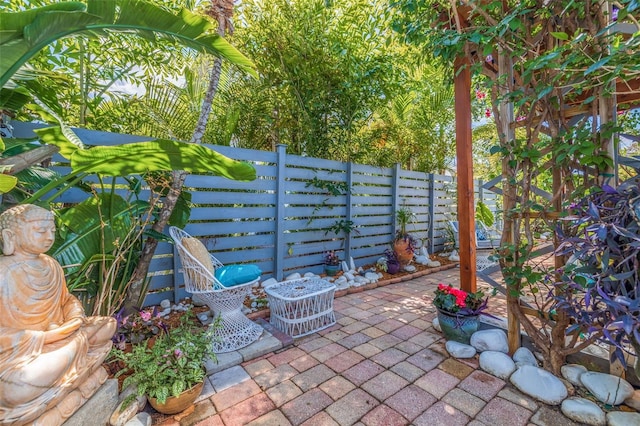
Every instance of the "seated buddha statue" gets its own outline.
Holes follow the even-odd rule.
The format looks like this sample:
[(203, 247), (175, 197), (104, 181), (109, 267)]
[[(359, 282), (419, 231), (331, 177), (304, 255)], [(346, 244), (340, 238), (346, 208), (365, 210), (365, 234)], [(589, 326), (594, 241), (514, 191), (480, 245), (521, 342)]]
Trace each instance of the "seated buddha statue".
[[(0, 237), (2, 248), (0, 259), (0, 375), (0, 424), (20, 425), (29, 423), (42, 424), (60, 423), (78, 407), (65, 408), (65, 398), (78, 389), (68, 406), (79, 405), (90, 396), (83, 395), (83, 385), (101, 365), (112, 345), (111, 338), (116, 329), (115, 319), (108, 317), (87, 317), (79, 300), (68, 292), (61, 265), (46, 253), (53, 245), (55, 233), (54, 217), (50, 211), (34, 205), (20, 205), (9, 209), (0, 215)], [(34, 421), (53, 408), (61, 412), (56, 420)]]

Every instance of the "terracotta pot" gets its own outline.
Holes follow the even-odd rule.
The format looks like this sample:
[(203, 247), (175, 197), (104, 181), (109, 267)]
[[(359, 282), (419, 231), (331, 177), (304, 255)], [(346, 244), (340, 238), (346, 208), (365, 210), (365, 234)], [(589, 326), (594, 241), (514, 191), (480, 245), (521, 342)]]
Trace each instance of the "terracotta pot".
[(413, 258), (414, 255), (409, 246), (409, 241), (403, 239), (399, 239), (394, 242), (394, 251), (399, 262), (401, 266), (405, 266), (409, 264)]
[(170, 396), (163, 405), (159, 403), (156, 398), (149, 397), (148, 400), (152, 407), (157, 411), (164, 414), (174, 414), (179, 413), (191, 406), (200, 394), (203, 388), (204, 382), (201, 382), (186, 390), (176, 397)]

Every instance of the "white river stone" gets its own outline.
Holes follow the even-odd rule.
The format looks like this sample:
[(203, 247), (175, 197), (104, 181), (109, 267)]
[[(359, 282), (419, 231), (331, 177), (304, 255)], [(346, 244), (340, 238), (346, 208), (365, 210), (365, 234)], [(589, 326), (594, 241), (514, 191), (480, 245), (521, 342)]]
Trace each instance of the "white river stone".
[(432, 321), (432, 325), (435, 330), (439, 332), (442, 332), (442, 330), (439, 323), (439, 320), (436, 316)]
[(564, 378), (568, 381), (575, 386), (582, 386), (582, 382), (581, 382), (580, 378), (582, 374), (588, 372), (587, 368), (582, 365), (578, 364), (566, 364), (561, 367), (561, 373)]
[(507, 336), (504, 331), (497, 329), (492, 329), (488, 330), (481, 330), (474, 333), (471, 337), (470, 344), (475, 347), (478, 352), (489, 351), (494, 351), (508, 353), (508, 347)]
[(480, 354), (479, 363), (481, 369), (501, 379), (507, 380), (516, 369), (516, 366), (513, 360), (506, 353), (495, 351), (485, 351)]
[(634, 389), (626, 380), (616, 376), (608, 374), (596, 372), (585, 372), (580, 377), (582, 384), (600, 401), (606, 404), (613, 405), (620, 405), (628, 398), (633, 395)]
[(606, 416), (602, 409), (595, 403), (585, 398), (568, 398), (563, 401), (561, 405), (561, 410), (564, 415), (573, 420), (584, 424), (596, 426), (604, 426), (606, 423)]
[(640, 413), (636, 413), (617, 411), (607, 413), (606, 418), (609, 426), (640, 426)]
[(455, 358), (472, 358), (476, 353), (476, 349), (472, 346), (461, 343), (455, 341), (449, 340), (445, 344), (446, 349), (451, 356)]
[(527, 365), (523, 365), (512, 374), (510, 378), (511, 383), (524, 393), (538, 400), (551, 405), (559, 405), (568, 395), (567, 389), (560, 379), (544, 369)]
[(513, 360), (516, 364), (519, 367), (523, 365), (530, 365), (538, 368), (538, 363), (533, 353), (528, 348), (524, 347), (519, 347), (515, 352), (513, 356)]

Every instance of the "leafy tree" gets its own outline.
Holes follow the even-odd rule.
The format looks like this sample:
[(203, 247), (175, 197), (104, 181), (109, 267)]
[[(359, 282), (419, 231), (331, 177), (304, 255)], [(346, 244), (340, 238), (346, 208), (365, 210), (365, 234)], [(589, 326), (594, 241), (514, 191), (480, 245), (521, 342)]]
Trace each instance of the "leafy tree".
[[(511, 294), (516, 295), (529, 291), (535, 294), (540, 292), (543, 272), (533, 269), (529, 263), (534, 241), (533, 228), (542, 220), (550, 229), (569, 203), (592, 185), (613, 180), (613, 135), (620, 128), (616, 126), (613, 94), (630, 93), (624, 82), (640, 76), (640, 63), (635, 59), (640, 46), (638, 27), (638, 3), (634, 0), (624, 0), (616, 3), (615, 17), (609, 2), (575, 2), (571, 0), (545, 1), (541, 0), (496, 2), (401, 0), (395, 3), (397, 12), (395, 27), (410, 40), (450, 63), (459, 58), (466, 59), (474, 72), (485, 76), (498, 129), (499, 147), (494, 151), (501, 154), (504, 182), (505, 231), (501, 250), (503, 273)], [(541, 327), (526, 314), (514, 296), (508, 304), (545, 358), (545, 367), (557, 373), (567, 355), (580, 350), (600, 335), (592, 332), (585, 341), (578, 340), (579, 330), (573, 330), (570, 341), (564, 335), (570, 320), (559, 307), (548, 328)], [(546, 200), (537, 196), (532, 185), (546, 169), (552, 178), (551, 200)], [(537, 298), (539, 312), (553, 312), (555, 307), (551, 299)], [(524, 129), (524, 138), (512, 131), (514, 125)], [(562, 266), (562, 259), (557, 258), (556, 266)], [(514, 111), (511, 119), (509, 112), (511, 105)]]
[[(197, 50), (221, 56), (251, 72), (251, 62), (231, 46), (219, 35), (210, 33), (212, 26), (208, 21), (184, 10), (178, 16), (143, 1), (89, 1), (87, 5), (77, 2), (64, 2), (25, 11), (1, 14), (0, 27), (4, 35), (0, 43), (3, 48), (3, 60), (0, 64), (0, 84), (6, 84), (25, 63), (47, 45), (70, 34), (101, 34), (109, 28), (118, 31), (133, 31), (148, 38), (165, 37)], [(129, 283), (127, 304), (130, 308), (139, 302), (151, 259), (158, 241), (150, 236), (144, 246), (140, 258)], [(168, 222), (179, 198), (186, 171), (174, 172), (174, 178), (164, 198), (161, 209), (150, 231), (160, 234)], [(208, 113), (203, 113), (193, 140), (198, 140), (197, 132), (207, 126)], [(141, 166), (138, 156), (133, 155), (128, 164)], [(153, 150), (154, 142), (140, 148), (142, 152)], [(215, 166), (225, 169), (225, 160)], [(82, 172), (83, 159), (76, 165)], [(12, 87), (7, 94), (4, 90), (2, 96), (11, 96)], [(183, 164), (178, 169), (190, 169)], [(96, 173), (108, 173), (103, 168)], [(119, 165), (127, 163), (121, 158)], [(90, 94), (85, 91), (82, 96), (86, 97)], [(92, 154), (101, 150), (93, 149)], [(146, 22), (154, 22), (154, 27)], [(105, 164), (105, 156), (101, 160)]]
[(291, 153), (346, 160), (356, 155), (357, 151), (351, 144), (353, 138), (375, 109), (386, 103), (390, 93), (398, 86), (396, 62), (402, 57), (392, 42), (390, 31), (385, 30), (384, 3), (359, 0), (337, 3), (329, 3), (319, 0), (304, 2), (277, 0), (272, 2), (247, 1), (241, 4), (238, 12), (241, 17), (234, 39), (256, 63), (261, 79), (251, 82), (234, 80), (231, 90), (237, 90), (236, 84), (248, 87), (239, 89), (236, 108), (239, 112), (238, 135), (239, 145), (249, 147), (253, 140), (249, 136), (259, 135), (258, 148), (269, 147), (279, 143), (286, 143)]

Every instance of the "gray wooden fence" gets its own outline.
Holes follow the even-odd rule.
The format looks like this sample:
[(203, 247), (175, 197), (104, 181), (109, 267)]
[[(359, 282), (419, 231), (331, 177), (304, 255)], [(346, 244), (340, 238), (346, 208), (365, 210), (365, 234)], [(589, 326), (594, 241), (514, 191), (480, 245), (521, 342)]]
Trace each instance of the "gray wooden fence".
[[(278, 146), (276, 152), (270, 152), (209, 145), (214, 150), (230, 158), (251, 162), (257, 171), (257, 179), (252, 182), (239, 182), (215, 176), (189, 175), (184, 185), (192, 194), (192, 211), (190, 221), (184, 230), (203, 240), (209, 250), (223, 263), (255, 263), (263, 270), (263, 279), (273, 277), (280, 279), (293, 272), (322, 272), (323, 252), (334, 249), (344, 260), (352, 256), (357, 266), (375, 262), (389, 246), (395, 232), (395, 211), (404, 206), (411, 209), (415, 217), (408, 230), (433, 253), (441, 250), (447, 238), (447, 221), (456, 219), (456, 183), (453, 177), (404, 170), (399, 167), (385, 168), (287, 154), (285, 145)], [(179, 260), (170, 244), (161, 242), (151, 265), (149, 293), (144, 305), (153, 305), (166, 298), (178, 300), (186, 296), (179, 267)], [(88, 145), (111, 145), (150, 140), (143, 137), (75, 129), (81, 140)], [(475, 182), (475, 200), (482, 200), (494, 213), (499, 211), (497, 195), (481, 188), (481, 182)], [(25, 123), (14, 123), (14, 137), (33, 137), (32, 129), (43, 126)], [(349, 190), (337, 196), (330, 195), (321, 187), (329, 181), (336, 187), (344, 183)], [(348, 234), (329, 230), (340, 221), (351, 221), (356, 229)], [(67, 193), (65, 202), (77, 201), (77, 194)]]

